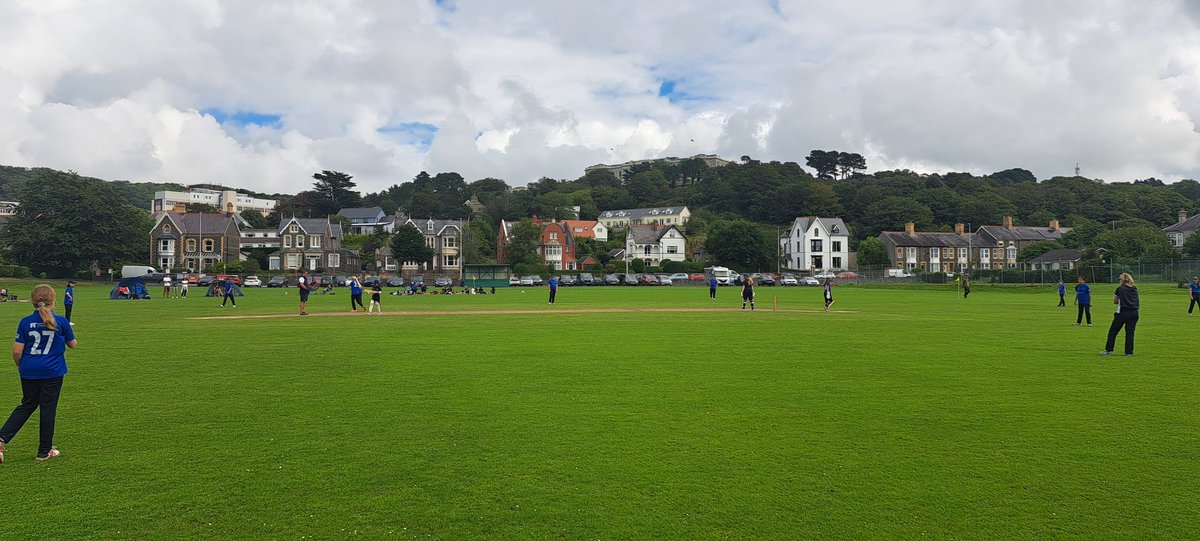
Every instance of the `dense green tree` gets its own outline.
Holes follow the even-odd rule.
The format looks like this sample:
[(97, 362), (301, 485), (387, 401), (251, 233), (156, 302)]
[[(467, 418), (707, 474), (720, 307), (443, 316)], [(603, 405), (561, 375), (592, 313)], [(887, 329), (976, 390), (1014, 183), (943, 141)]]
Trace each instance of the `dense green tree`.
[(771, 270), (777, 268), (778, 250), (774, 238), (753, 223), (743, 220), (713, 222), (709, 225), (704, 249), (718, 262), (741, 271), (758, 271)]
[(215, 206), (205, 203), (189, 203), (184, 206), (187, 213), (218, 213), (222, 211)]
[(537, 265), (543, 263), (537, 252), (538, 244), (541, 232), (541, 228), (533, 224), (531, 220), (525, 219), (513, 225), (508, 244), (505, 248), (505, 263), (513, 266), (522, 265)]
[(152, 224), (146, 212), (129, 204), (121, 193), (107, 182), (50, 170), (41, 170), (17, 195), (21, 205), (0, 235), (0, 242), (5, 248), (7, 261), (30, 267), (35, 272), (43, 272), (55, 276), (71, 276), (94, 265), (102, 270), (126, 263), (142, 264), (149, 261), (148, 237)]
[(251, 228), (258, 229), (266, 229), (271, 227), (266, 217), (265, 217), (258, 211), (250, 209), (241, 211), (240, 216), (248, 223)]
[(806, 165), (817, 172), (817, 177), (823, 179), (835, 179), (838, 169), (838, 151), (832, 151), (812, 150), (805, 160)]
[(886, 266), (890, 261), (884, 243), (877, 237), (867, 237), (858, 243), (857, 252), (857, 263), (861, 266)]
[(393, 234), (390, 241), (393, 255), (397, 261), (423, 263), (431, 261), (434, 255), (433, 250), (426, 243), (424, 235), (414, 227), (405, 225), (398, 228)]
[(629, 266), (629, 270), (635, 273), (642, 273), (646, 271), (647, 265), (645, 260), (639, 258), (635, 258), (630, 261)]
[(868, 208), (864, 221), (870, 236), (874, 236), (885, 230), (903, 230), (906, 223), (913, 222), (918, 229), (927, 229), (933, 222), (933, 213), (928, 207), (913, 199), (905, 197), (891, 196), (880, 200), (874, 203)]
[(1182, 255), (1194, 258), (1200, 258), (1200, 234), (1192, 234), (1187, 236), (1182, 247)]
[(862, 155), (855, 153), (838, 152), (837, 157), (837, 173), (841, 179), (849, 178), (851, 175), (865, 171), (867, 167), (865, 159)]
[(1147, 259), (1161, 259), (1178, 257), (1178, 253), (1164, 234), (1155, 227), (1141, 225), (1132, 227), (1125, 227), (1103, 232), (1095, 238), (1095, 247), (1105, 249), (1110, 257), (1128, 260), (1140, 258)]
[(1018, 260), (1024, 262), (1034, 259), (1048, 252), (1063, 248), (1063, 244), (1058, 241), (1040, 241), (1029, 244), (1021, 250), (1017, 257)]
[(313, 191), (320, 196), (320, 207), (313, 209), (318, 211), (318, 215), (325, 214), (333, 214), (344, 208), (359, 207), (361, 198), (359, 193), (353, 190), (356, 185), (353, 181), (351, 176), (343, 172), (324, 170), (319, 173), (314, 174), (312, 178), (315, 179)]

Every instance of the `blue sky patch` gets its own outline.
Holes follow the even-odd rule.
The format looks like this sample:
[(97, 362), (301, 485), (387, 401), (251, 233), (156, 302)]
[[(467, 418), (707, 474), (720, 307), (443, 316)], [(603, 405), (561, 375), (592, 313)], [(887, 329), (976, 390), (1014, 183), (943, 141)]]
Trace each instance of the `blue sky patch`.
[(214, 108), (209, 108), (199, 111), (205, 115), (212, 116), (218, 123), (223, 124), (229, 123), (239, 127), (254, 125), (277, 128), (281, 127), (281, 115), (249, 111), (238, 111), (230, 112)]
[(450, 12), (454, 12), (456, 9), (456, 4), (454, 0), (434, 0), (435, 5), (440, 8), (446, 11)]
[(392, 136), (402, 142), (415, 145), (423, 149), (427, 149), (430, 145), (435, 135), (438, 130), (437, 126), (431, 124), (418, 122), (410, 122), (386, 126), (378, 129), (379, 133)]
[(691, 94), (679, 88), (679, 82), (672, 79), (663, 79), (658, 90), (658, 96), (667, 98), (669, 102), (675, 104), (687, 102), (711, 101), (716, 99), (712, 96), (697, 95)]

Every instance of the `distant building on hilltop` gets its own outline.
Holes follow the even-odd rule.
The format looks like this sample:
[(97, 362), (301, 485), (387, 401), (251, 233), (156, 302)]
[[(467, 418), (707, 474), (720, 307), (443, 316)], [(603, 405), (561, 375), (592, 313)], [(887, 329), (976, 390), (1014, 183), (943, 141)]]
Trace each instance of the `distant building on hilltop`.
[(275, 209), (277, 202), (273, 200), (256, 198), (231, 190), (216, 190), (204, 188), (191, 188), (186, 191), (161, 191), (155, 192), (150, 209), (151, 213), (169, 212), (184, 213), (188, 204), (209, 204), (221, 212), (238, 214), (245, 210), (254, 210), (265, 216)]
[(1182, 249), (1186, 239), (1198, 229), (1200, 229), (1200, 215), (1193, 216), (1189, 219), (1186, 209), (1180, 209), (1178, 215), (1178, 220), (1176, 223), (1164, 228), (1163, 229), (1175, 248)]
[(809, 217), (797, 217), (787, 230), (779, 237), (785, 268), (802, 271), (843, 270), (849, 269), (849, 230), (841, 218)]
[(649, 208), (612, 210), (602, 212), (598, 218), (599, 222), (609, 229), (621, 229), (634, 225), (648, 225), (652, 224), (665, 225), (673, 225), (683, 229), (691, 214), (686, 206), (672, 206)]
[(373, 234), (377, 231), (393, 233), (396, 217), (387, 215), (380, 206), (363, 208), (345, 208), (339, 210), (338, 215), (347, 218), (350, 222), (349, 233), (357, 235)]
[(619, 179), (623, 178), (624, 174), (633, 167), (639, 164), (646, 164), (661, 163), (676, 164), (683, 161), (691, 159), (700, 159), (709, 167), (719, 167), (734, 163), (730, 160), (726, 160), (714, 154), (698, 154), (687, 158), (669, 157), (665, 158), (636, 160), (614, 165), (600, 164), (593, 165), (585, 168), (585, 174), (595, 171), (599, 171), (606, 170), (611, 172)]

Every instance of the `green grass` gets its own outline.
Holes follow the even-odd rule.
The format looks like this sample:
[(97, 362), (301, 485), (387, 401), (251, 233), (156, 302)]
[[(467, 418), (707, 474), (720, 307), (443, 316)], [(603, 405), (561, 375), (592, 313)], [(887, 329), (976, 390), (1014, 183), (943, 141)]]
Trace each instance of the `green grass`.
[[(237, 309), (217, 307), (216, 299), (109, 301), (99, 286), (81, 286), (75, 316), (80, 348), (69, 355), (56, 441), (64, 455), (48, 464), (35, 463), (37, 416), (9, 447), (0, 510), (3, 538), (365, 538), (516, 539), (777, 538), (1190, 538), (1198, 533), (1200, 372), (1183, 290), (1143, 285), (1137, 357), (1099, 357), (1111, 312), (1107, 285), (1096, 285), (1095, 328), (1074, 328), (1074, 308), (1058, 309), (1052, 287), (1017, 290), (979, 285), (965, 302), (951, 290), (838, 288), (835, 314), (821, 313), (819, 288), (761, 288), (758, 312), (553, 313), (570, 309), (736, 307), (736, 290), (723, 287), (714, 303), (701, 288), (564, 288), (555, 307), (545, 305), (545, 288), (505, 289), (495, 296), (384, 298), (388, 311), (519, 310), (523, 313), (201, 320), (192, 317), (296, 313), (295, 290), (249, 290)], [(348, 294), (312, 297), (311, 312), (347, 312)], [(19, 400), (16, 374), (0, 386), (3, 412)], [(0, 313), (12, 326), (31, 309), (27, 304), (0, 304)]]

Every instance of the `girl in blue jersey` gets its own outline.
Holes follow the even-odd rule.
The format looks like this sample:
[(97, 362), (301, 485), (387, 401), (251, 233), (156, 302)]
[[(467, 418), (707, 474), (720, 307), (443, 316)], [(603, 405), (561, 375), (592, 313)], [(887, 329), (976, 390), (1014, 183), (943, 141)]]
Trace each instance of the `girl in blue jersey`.
[(363, 287), (357, 276), (351, 276), (350, 280), (348, 284), (351, 292), (351, 304), (352, 312), (356, 312), (360, 307), (365, 308), (362, 301)]
[(1090, 287), (1087, 285), (1084, 277), (1080, 276), (1077, 281), (1075, 302), (1077, 306), (1077, 321), (1075, 326), (1080, 326), (1083, 320), (1086, 314), (1087, 326), (1092, 327), (1092, 320), (1090, 312), (1091, 301), (1090, 298)]
[(1058, 307), (1065, 307), (1065, 283), (1060, 279), (1057, 286), (1060, 299)]
[(22, 400), (0, 430), (0, 463), (3, 462), (4, 446), (15, 436), (35, 410), (40, 409), (40, 444), (35, 460), (44, 461), (60, 456), (60, 452), (53, 444), (56, 410), (64, 377), (68, 372), (65, 359), (65, 348), (76, 348), (77, 343), (69, 322), (64, 318), (53, 313), (56, 295), (51, 285), (41, 284), (33, 289), (30, 299), (36, 308), (35, 312), (20, 321), (12, 351), (13, 358), (19, 371), (23, 394)]
[(831, 279), (826, 278), (826, 279), (823, 285), (825, 306), (824, 308), (826, 312), (830, 312), (830, 307), (834, 302), (832, 292), (832, 286)]
[(1188, 285), (1190, 299), (1188, 311), (1188, 316), (1191, 317), (1195, 306), (1200, 303), (1200, 279), (1193, 277), (1190, 282), (1189, 287)]

